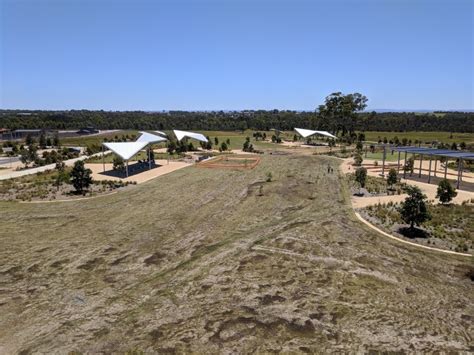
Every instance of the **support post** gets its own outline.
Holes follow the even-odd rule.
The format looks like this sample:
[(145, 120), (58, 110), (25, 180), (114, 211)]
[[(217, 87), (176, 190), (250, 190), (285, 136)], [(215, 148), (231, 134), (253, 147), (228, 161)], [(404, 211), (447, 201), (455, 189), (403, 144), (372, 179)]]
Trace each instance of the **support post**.
[(406, 176), (406, 172), (407, 156), (407, 151), (405, 151), (404, 162), (404, 168), (403, 177), (405, 180)]
[(463, 159), (460, 159), (461, 165), (460, 178), (461, 183), (462, 181), (463, 174), (463, 170), (464, 160)]
[(423, 155), (424, 154), (420, 154), (420, 162), (419, 169), (419, 173), (418, 177), (421, 178), (422, 167)]
[(447, 171), (448, 163), (448, 159), (446, 156), (445, 164), (444, 179), (448, 178), (447, 177)]
[(382, 172), (381, 176), (382, 174), (382, 177), (386, 175), (384, 175), (385, 167), (386, 151), (386, 147), (384, 144), (383, 151), (383, 159)]
[(104, 150), (104, 146), (102, 143), (102, 160), (103, 168), (103, 172), (105, 172), (105, 161)]
[(437, 158), (435, 155), (435, 160), (434, 173), (434, 177), (436, 177), (437, 167)]
[(149, 166), (149, 170), (151, 170), (151, 145), (148, 150), (148, 154)]
[(431, 179), (431, 169), (432, 159), (432, 155), (430, 155), (429, 165), (428, 180), (428, 184), (430, 183)]
[(397, 172), (399, 175), (400, 171), (399, 173), (400, 167), (400, 156), (401, 152), (399, 150), (398, 152), (398, 159)]
[(128, 164), (128, 159), (126, 162), (126, 177), (130, 176), (129, 175)]

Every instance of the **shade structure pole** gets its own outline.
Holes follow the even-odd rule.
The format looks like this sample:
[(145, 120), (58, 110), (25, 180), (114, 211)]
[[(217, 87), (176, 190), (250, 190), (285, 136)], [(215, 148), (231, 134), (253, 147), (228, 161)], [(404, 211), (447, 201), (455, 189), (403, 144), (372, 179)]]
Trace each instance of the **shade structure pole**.
[(446, 158), (445, 164), (444, 179), (448, 178), (447, 177), (447, 170), (448, 162), (448, 158)]
[(461, 165), (460, 178), (461, 183), (462, 181), (463, 174), (463, 170), (464, 160), (463, 159), (459, 160), (461, 161)]
[(384, 144), (383, 151), (383, 159), (382, 172), (382, 176), (384, 176), (385, 166), (386, 152), (386, 148)]
[(421, 178), (422, 167), (423, 155), (424, 154), (420, 154), (420, 159), (419, 172), (419, 176), (417, 177)]
[(128, 159), (126, 162), (126, 177), (130, 176), (129, 175), (128, 164)]
[(103, 168), (103, 172), (105, 172), (105, 165), (104, 150), (104, 145), (102, 145), (102, 160)]
[(430, 183), (431, 179), (431, 168), (432, 160), (432, 156), (430, 155), (429, 165), (428, 178), (428, 184)]
[(407, 156), (407, 151), (405, 151), (404, 162), (405, 166), (404, 167), (403, 178), (406, 178), (406, 172)]
[(151, 170), (151, 145), (148, 150), (148, 154), (149, 166), (149, 170)]
[(398, 152), (398, 159), (397, 172), (399, 175), (400, 165), (400, 156), (401, 152), (399, 150)]
[(437, 157), (436, 156), (434, 157), (435, 159), (434, 173), (434, 177), (436, 177), (437, 165)]

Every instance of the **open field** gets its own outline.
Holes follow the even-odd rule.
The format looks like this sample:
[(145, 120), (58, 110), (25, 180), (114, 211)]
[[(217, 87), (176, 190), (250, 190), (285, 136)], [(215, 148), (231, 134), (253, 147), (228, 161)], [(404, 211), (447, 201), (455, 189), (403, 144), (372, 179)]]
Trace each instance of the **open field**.
[[(437, 350), (469, 352), (473, 350), (474, 284), (467, 276), (472, 260), (412, 248), (380, 236), (356, 220), (349, 202), (348, 188), (338, 173), (339, 159), (307, 155), (264, 155), (260, 164), (252, 170), (201, 169), (194, 167), (179, 170), (122, 192), (92, 200), (42, 205), (0, 202), (0, 261), (0, 353), (64, 353), (75, 351), (86, 353), (138, 351), (153, 352), (285, 352), (372, 351), (424, 352)], [(273, 173), (273, 182), (264, 182), (267, 172)], [(336, 173), (326, 174), (328, 163)]]

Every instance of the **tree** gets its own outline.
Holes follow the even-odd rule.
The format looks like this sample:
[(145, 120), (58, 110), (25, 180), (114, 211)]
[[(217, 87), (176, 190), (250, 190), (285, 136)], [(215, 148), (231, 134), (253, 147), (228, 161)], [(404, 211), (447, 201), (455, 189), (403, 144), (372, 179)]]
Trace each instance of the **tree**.
[(363, 158), (361, 153), (358, 151), (357, 151), (354, 156), (353, 159), (354, 157), (354, 165), (357, 166), (361, 166), (362, 162), (363, 162)]
[(177, 147), (176, 142), (174, 140), (170, 140), (167, 145), (167, 151), (169, 154), (173, 154), (175, 151)]
[(344, 95), (340, 92), (335, 92), (326, 97), (324, 104), (318, 107), (319, 116), (322, 122), (322, 127), (330, 130), (337, 134), (341, 130), (343, 137), (347, 133), (354, 133), (356, 125), (357, 115), (356, 113), (362, 111), (367, 107), (367, 97), (359, 93), (356, 93)]
[(63, 182), (67, 182), (69, 178), (69, 177), (66, 171), (65, 170), (65, 165), (63, 161), (62, 160), (58, 160), (56, 163), (55, 170), (56, 168), (57, 174), (55, 180), (55, 184), (57, 187), (57, 189), (58, 191)]
[(442, 204), (446, 204), (450, 202), (453, 198), (457, 196), (457, 193), (455, 189), (447, 179), (444, 179), (439, 182), (437, 189), (437, 193), (436, 198), (440, 198), (439, 199)]
[(398, 179), (397, 175), (398, 175), (396, 170), (393, 168), (392, 167), (389, 171), (387, 178), (387, 183), (392, 190), (393, 186), (393, 185), (397, 183)]
[(464, 141), (459, 144), (459, 147), (461, 150), (465, 150), (466, 148), (467, 147), (465, 142)]
[(404, 168), (403, 168), (405, 172), (410, 172), (410, 176), (413, 173), (414, 169), (414, 157), (410, 157), (405, 163)]
[(59, 147), (60, 145), (59, 135), (58, 132), (55, 132), (53, 138), (53, 144), (55, 147)]
[(20, 159), (23, 164), (24, 164), (26, 168), (32, 162), (34, 162), (38, 160), (37, 149), (35, 145), (34, 144), (30, 144), (27, 149), (22, 149), (20, 153)]
[(113, 160), (113, 170), (120, 171), (118, 172), (122, 172), (125, 170), (125, 166), (124, 161), (120, 156), (115, 156)]
[(43, 132), (40, 134), (39, 141), (39, 145), (42, 149), (46, 148), (46, 138), (44, 133)]
[(32, 135), (28, 133), (26, 136), (25, 141), (26, 145), (32, 145), (34, 142), (34, 140), (32, 136), (30, 136)]
[(457, 150), (457, 145), (454, 141), (451, 146), (451, 150)]
[(226, 142), (222, 142), (219, 150), (219, 151), (223, 152), (221, 151), (227, 151), (228, 149), (228, 147)]
[(91, 178), (92, 170), (85, 168), (83, 161), (76, 161), (71, 172), (71, 180), (73, 185), (75, 189), (78, 193), (82, 193), (89, 187), (92, 182), (92, 176)]
[(367, 169), (363, 167), (359, 168), (358, 168), (355, 173), (355, 180), (358, 184), (359, 182), (359, 194), (361, 194), (361, 188), (364, 188), (366, 183), (367, 177)]
[(241, 149), (245, 152), (253, 152), (254, 150), (253, 146), (250, 142), (250, 137), (246, 137), (246, 139), (243, 145), (243, 149)]
[(215, 136), (214, 141), (215, 146), (218, 146), (219, 144), (219, 140), (217, 136), (216, 138)]
[(401, 205), (399, 212), (401, 217), (404, 222), (410, 224), (410, 229), (413, 230), (415, 225), (419, 226), (426, 221), (431, 219), (431, 216), (428, 210), (426, 202), (426, 197), (417, 186), (410, 186), (406, 189), (408, 196), (405, 200)]

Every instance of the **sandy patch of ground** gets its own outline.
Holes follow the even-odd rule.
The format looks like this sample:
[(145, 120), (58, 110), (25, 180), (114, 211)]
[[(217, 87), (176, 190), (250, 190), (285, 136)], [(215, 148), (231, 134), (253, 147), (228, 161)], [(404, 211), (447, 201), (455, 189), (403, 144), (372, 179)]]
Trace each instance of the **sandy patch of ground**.
[[(175, 161), (169, 160), (169, 164), (167, 160), (156, 160), (156, 164), (160, 166), (154, 168), (150, 170), (144, 170), (144, 171), (130, 176), (126, 178), (122, 178), (105, 174), (103, 174), (103, 165), (99, 163), (85, 164), (86, 167), (92, 170), (92, 174), (93, 180), (101, 181), (104, 180), (118, 180), (131, 182), (133, 181), (139, 184), (150, 180), (155, 178), (192, 165), (190, 163), (179, 161)], [(105, 169), (106, 173), (113, 170), (113, 164), (105, 164)], [(130, 165), (134, 163), (135, 162), (130, 162)]]

